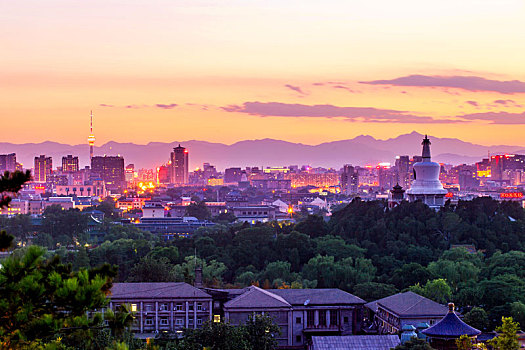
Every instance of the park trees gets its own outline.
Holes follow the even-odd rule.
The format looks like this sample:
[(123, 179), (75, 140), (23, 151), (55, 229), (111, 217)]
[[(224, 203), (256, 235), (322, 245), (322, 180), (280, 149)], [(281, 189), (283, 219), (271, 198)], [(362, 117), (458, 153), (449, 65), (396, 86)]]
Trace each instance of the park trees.
[(76, 332), (83, 331), (88, 332), (84, 335), (89, 338), (90, 329), (101, 325), (101, 316), (88, 316), (88, 312), (105, 306), (107, 302), (106, 295), (116, 274), (116, 270), (107, 265), (97, 269), (87, 269), (83, 268), (78, 271), (72, 271), (71, 266), (62, 264), (57, 256), (48, 259), (44, 258), (45, 249), (35, 246), (31, 246), (26, 249), (17, 251), (3, 261), (0, 271), (0, 292), (2, 296), (0, 303), (0, 335), (6, 348), (32, 347), (53, 341), (60, 337), (65, 339)]

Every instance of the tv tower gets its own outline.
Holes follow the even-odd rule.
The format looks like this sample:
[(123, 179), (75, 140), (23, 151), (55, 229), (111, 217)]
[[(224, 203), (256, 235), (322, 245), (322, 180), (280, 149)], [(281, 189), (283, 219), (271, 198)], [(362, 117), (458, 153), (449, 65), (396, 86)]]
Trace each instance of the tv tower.
[(90, 118), (91, 116), (90, 129), (90, 134), (88, 137), (88, 143), (90, 147), (90, 162), (93, 157), (94, 153), (94, 149), (95, 137), (93, 133), (93, 114), (91, 110)]

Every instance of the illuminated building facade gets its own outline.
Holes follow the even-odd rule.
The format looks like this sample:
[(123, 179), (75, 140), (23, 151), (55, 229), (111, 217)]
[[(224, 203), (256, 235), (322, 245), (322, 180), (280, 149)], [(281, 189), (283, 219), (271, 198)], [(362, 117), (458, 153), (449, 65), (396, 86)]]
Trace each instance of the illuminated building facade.
[(46, 183), (50, 177), (52, 173), (52, 158), (44, 155), (39, 156), (34, 158), (34, 172), (33, 177), (35, 182)]
[(67, 173), (79, 172), (79, 160), (77, 156), (68, 155), (63, 157), (62, 158), (62, 172)]
[(341, 176), (341, 189), (343, 193), (348, 195), (350, 194), (354, 194), (358, 192), (359, 182), (359, 176), (357, 170), (351, 165), (343, 165), (343, 170)]
[(179, 146), (174, 148), (171, 154), (171, 177), (170, 182), (176, 185), (183, 185), (188, 183), (189, 177), (189, 153), (187, 149), (183, 147), (179, 143)]
[(169, 184), (170, 182), (170, 173), (171, 165), (162, 165), (157, 168), (157, 183), (160, 184)]
[(121, 193), (122, 189), (124, 188), (126, 183), (125, 178), (124, 162), (124, 158), (120, 156), (94, 156), (91, 160), (91, 169), (92, 175), (97, 175), (105, 182), (107, 190), (108, 190), (114, 193)]
[(505, 180), (509, 180), (509, 173), (513, 170), (518, 170), (525, 171), (525, 155), (506, 154), (504, 155), (496, 155), (490, 157), (490, 162), (491, 180), (500, 181)]
[(14, 172), (17, 167), (16, 156), (15, 152), (10, 154), (1, 154), (0, 157), (0, 171), (3, 175), (3, 172), (7, 171)]
[(323, 187), (328, 187), (335, 186), (339, 185), (339, 174), (335, 173), (323, 173), (319, 174), (313, 173), (302, 172), (300, 173), (291, 173), (285, 174), (285, 179), (291, 179), (291, 185), (293, 188), (300, 187), (308, 186)]

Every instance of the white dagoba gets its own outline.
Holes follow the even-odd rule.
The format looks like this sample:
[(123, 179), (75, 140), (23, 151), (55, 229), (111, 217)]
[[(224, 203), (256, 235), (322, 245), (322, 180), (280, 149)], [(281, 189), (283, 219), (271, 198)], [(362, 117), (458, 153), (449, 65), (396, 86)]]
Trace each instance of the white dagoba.
[(432, 208), (437, 209), (444, 205), (444, 198), (448, 191), (444, 189), (439, 179), (440, 169), (440, 164), (431, 161), (430, 142), (426, 135), (422, 143), (423, 147), (422, 154), (422, 161), (413, 165), (414, 173), (414, 180), (412, 183), (411, 188), (406, 191), (408, 201), (412, 202), (418, 200), (420, 200)]

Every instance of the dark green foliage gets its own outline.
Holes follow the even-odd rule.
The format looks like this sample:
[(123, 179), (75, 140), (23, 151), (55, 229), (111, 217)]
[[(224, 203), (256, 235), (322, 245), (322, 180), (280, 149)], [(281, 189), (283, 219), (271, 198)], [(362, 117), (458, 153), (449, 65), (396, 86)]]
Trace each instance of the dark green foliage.
[(428, 343), (424, 340), (413, 337), (412, 339), (406, 342), (395, 347), (394, 350), (433, 350), (435, 349), (431, 347), (429, 343)]
[(463, 321), (475, 328), (483, 331), (487, 330), (489, 325), (489, 321), (488, 316), (485, 310), (479, 307), (473, 307), (469, 312), (464, 315)]
[(380, 283), (374, 282), (366, 282), (355, 285), (353, 293), (359, 296), (363, 299), (367, 301), (372, 301), (380, 299), (397, 293), (399, 291), (393, 285), (389, 284)]
[(102, 307), (107, 303), (106, 292), (110, 287), (114, 274), (108, 266), (95, 270), (82, 269), (77, 272), (73, 272), (70, 266), (62, 264), (57, 256), (44, 260), (44, 251), (41, 247), (32, 246), (24, 250), (19, 250), (3, 261), (0, 271), (0, 293), (2, 297), (0, 301), (0, 336), (7, 347), (34, 346), (42, 342), (52, 341), (56, 334), (61, 334), (64, 338), (78, 336), (78, 332), (84, 332), (83, 337), (89, 337), (90, 328), (99, 326), (101, 321), (100, 317), (88, 317), (85, 312)]
[(186, 216), (194, 217), (202, 221), (203, 220), (210, 220), (211, 218), (211, 213), (209, 209), (207, 207), (204, 201), (198, 201), (200, 202), (190, 203), (186, 208)]
[(245, 324), (237, 326), (232, 325), (228, 323), (218, 323), (208, 322), (203, 324), (202, 328), (198, 329), (185, 329), (183, 338), (179, 340), (171, 339), (166, 339), (167, 335), (161, 335), (155, 340), (155, 344), (161, 345), (164, 349), (177, 350), (202, 350), (203, 348), (213, 350), (272, 350), (277, 348), (277, 341), (275, 336), (280, 334), (280, 327), (274, 323), (270, 315), (255, 314), (251, 314)]
[(24, 173), (24, 172), (17, 171), (13, 172), (5, 171), (3, 175), (0, 176), (0, 208), (7, 207), (11, 200), (11, 194), (16, 193), (22, 188), (23, 184), (27, 182), (31, 179), (31, 175), (29, 170)]

